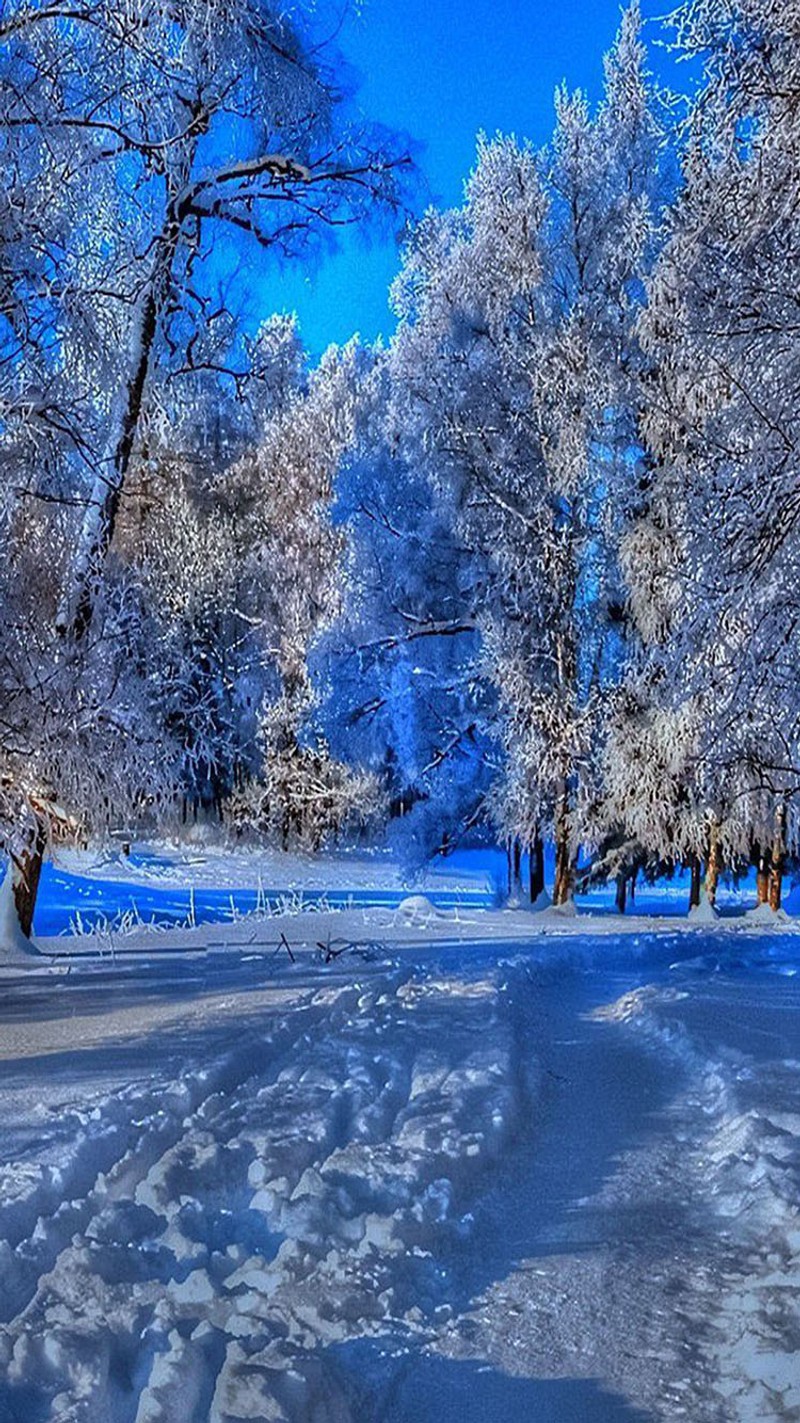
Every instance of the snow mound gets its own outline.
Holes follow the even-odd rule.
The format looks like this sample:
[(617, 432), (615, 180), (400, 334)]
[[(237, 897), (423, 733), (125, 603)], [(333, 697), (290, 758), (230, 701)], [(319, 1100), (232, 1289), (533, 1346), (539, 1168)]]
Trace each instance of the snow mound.
[(540, 897), (534, 907), (540, 919), (546, 922), (562, 923), (576, 920), (578, 916), (578, 910), (574, 899), (570, 899), (565, 902), (557, 905), (550, 902), (548, 896)]
[(446, 917), (442, 911), (438, 910), (426, 895), (419, 894), (410, 896), (402, 900), (397, 909), (397, 914), (409, 924), (418, 925), (423, 925), (434, 919)]
[(699, 905), (693, 906), (689, 911), (688, 917), (692, 923), (704, 925), (708, 925), (717, 923), (720, 917), (718, 909), (704, 896)]
[(773, 910), (769, 904), (765, 902), (746, 912), (745, 917), (749, 924), (771, 927), (790, 924), (790, 917), (784, 909)]

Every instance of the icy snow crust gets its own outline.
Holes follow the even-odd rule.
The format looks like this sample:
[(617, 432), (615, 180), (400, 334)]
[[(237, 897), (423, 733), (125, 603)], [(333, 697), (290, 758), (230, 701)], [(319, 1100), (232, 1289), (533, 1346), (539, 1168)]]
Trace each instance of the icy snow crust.
[(2, 1259), (0, 1419), (81, 1423), (230, 1423), (244, 1419), (368, 1423), (378, 1420), (594, 1423), (685, 1418), (695, 1423), (800, 1418), (796, 1349), (800, 1333), (800, 938), (747, 923), (664, 927), (524, 913), (443, 911), (418, 894), (397, 909), (348, 910), (100, 940), (44, 941), (40, 958), (6, 962), (0, 1016), (0, 1255)]

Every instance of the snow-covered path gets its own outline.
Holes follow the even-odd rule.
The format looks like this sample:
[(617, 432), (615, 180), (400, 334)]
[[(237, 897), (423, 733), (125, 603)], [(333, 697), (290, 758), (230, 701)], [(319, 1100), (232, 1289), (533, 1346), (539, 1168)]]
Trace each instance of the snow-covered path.
[(526, 1420), (613, 1423), (636, 1419), (800, 1418), (797, 1376), (800, 1143), (800, 995), (792, 978), (766, 972), (713, 973), (703, 955), (675, 970), (544, 968), (528, 946), (512, 951), (450, 945), (376, 962), (233, 962), (190, 978), (185, 964), (56, 978), (5, 979), (0, 1024), (1, 1258), (0, 1420), (123, 1423), (229, 1423), (243, 1419), (410, 1421)]

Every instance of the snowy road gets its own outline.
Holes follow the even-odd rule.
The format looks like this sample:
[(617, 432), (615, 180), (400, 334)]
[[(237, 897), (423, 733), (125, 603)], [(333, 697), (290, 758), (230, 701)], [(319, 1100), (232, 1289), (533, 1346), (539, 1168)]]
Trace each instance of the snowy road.
[(651, 1419), (800, 1419), (798, 1260), (800, 1252), (800, 980), (765, 970), (713, 971), (719, 940), (698, 956), (677, 969), (545, 969), (527, 949), (443, 947), (381, 963), (238, 962), (189, 974), (187, 964), (48, 979), (5, 979), (0, 1024), (2, 1423), (202, 1423), (251, 1419), (354, 1423), (492, 1420), (588, 1423)]

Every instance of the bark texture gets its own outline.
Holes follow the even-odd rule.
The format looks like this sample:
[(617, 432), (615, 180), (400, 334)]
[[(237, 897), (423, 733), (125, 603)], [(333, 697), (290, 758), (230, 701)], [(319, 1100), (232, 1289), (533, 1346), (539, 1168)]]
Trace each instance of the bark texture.
[(757, 863), (756, 887), (757, 891), (757, 903), (761, 905), (769, 902), (770, 866), (770, 853), (762, 848), (759, 852)]
[(690, 863), (690, 870), (691, 874), (690, 885), (690, 894), (689, 905), (690, 909), (700, 906), (702, 871), (702, 866), (699, 857), (694, 856)]
[(555, 828), (555, 873), (553, 902), (556, 906), (568, 903), (572, 898), (574, 889), (575, 867), (571, 844), (568, 803), (566, 793), (560, 797), (556, 815)]
[(537, 834), (530, 848), (529, 863), (529, 888), (531, 904), (535, 904), (544, 892), (545, 888), (544, 848), (541, 836)]
[(13, 893), (15, 906), (20, 928), (25, 937), (29, 939), (32, 933), (34, 913), (45, 852), (47, 845), (47, 828), (40, 820), (32, 832), (30, 845), (15, 859), (13, 867)]
[(709, 831), (709, 839), (706, 863), (705, 888), (706, 898), (711, 905), (715, 906), (721, 865), (721, 854), (719, 832), (719, 824), (715, 819), (711, 824)]
[(782, 884), (786, 854), (786, 809), (785, 804), (780, 804), (776, 810), (774, 834), (771, 855), (768, 889), (768, 902), (772, 910), (777, 911), (781, 908), (782, 894)]
[(615, 904), (617, 912), (621, 914), (625, 913), (627, 901), (627, 897), (628, 877), (626, 873), (620, 873), (616, 879)]

